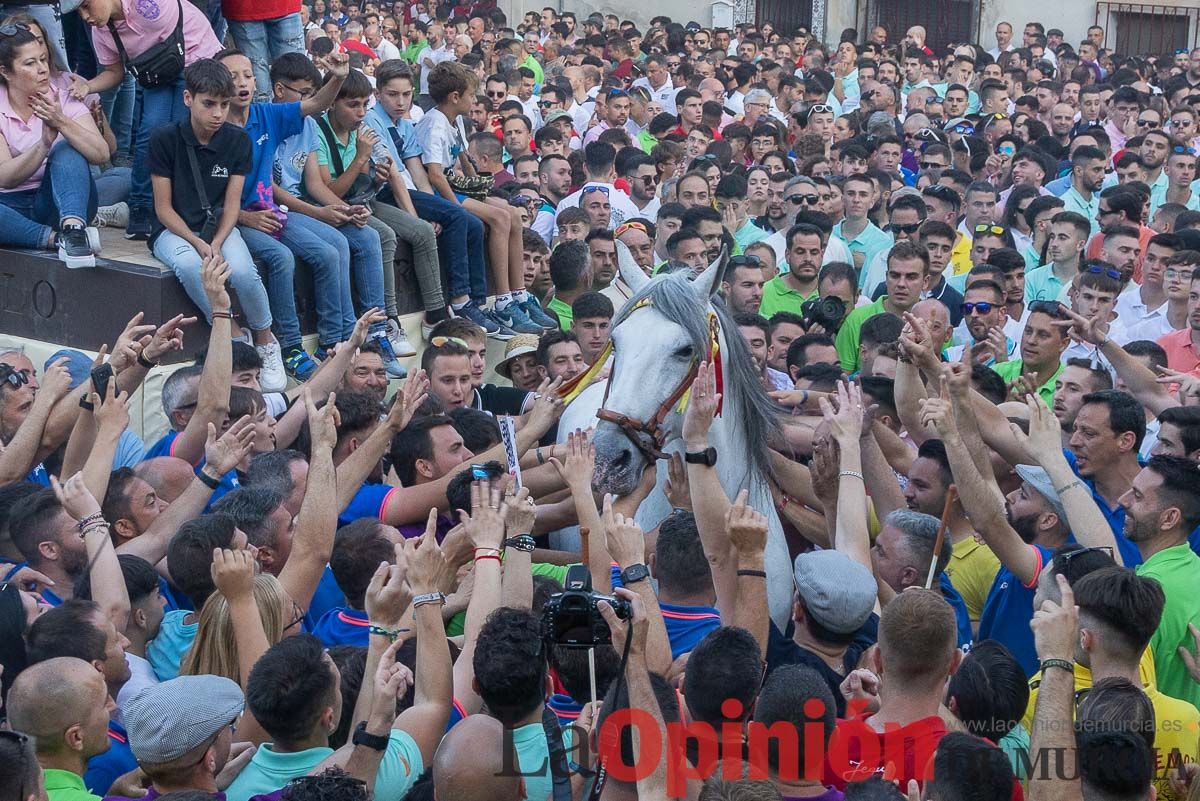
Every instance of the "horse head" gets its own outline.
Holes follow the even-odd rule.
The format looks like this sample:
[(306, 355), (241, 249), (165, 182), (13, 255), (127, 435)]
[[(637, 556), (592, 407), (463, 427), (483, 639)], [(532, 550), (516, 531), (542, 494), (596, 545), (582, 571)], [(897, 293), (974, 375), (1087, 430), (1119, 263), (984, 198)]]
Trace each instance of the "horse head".
[(706, 356), (711, 335), (709, 326), (710, 298), (718, 285), (724, 254), (692, 281), (683, 272), (652, 279), (645, 277), (621, 242), (617, 245), (622, 278), (636, 291), (612, 330), (614, 357), (605, 398), (593, 439), (596, 449), (596, 488), (623, 495), (634, 490), (644, 470), (680, 432), (681, 415), (675, 410), (681, 395), (690, 385), (696, 365)]

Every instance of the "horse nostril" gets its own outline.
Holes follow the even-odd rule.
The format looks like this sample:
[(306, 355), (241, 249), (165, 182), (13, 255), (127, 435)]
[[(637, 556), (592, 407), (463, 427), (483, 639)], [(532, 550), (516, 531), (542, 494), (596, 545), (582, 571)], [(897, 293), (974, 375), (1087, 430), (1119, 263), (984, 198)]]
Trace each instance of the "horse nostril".
[(632, 458), (632, 454), (628, 449), (623, 449), (617, 457), (612, 460), (612, 466), (618, 469), (623, 469), (629, 466)]

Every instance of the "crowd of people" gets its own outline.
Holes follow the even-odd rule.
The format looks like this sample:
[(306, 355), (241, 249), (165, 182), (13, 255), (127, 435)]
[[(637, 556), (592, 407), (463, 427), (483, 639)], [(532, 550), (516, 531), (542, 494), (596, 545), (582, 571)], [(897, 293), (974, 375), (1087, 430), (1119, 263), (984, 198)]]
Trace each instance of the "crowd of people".
[[(198, 315), (132, 320), (96, 357), (65, 349), (36, 365), (22, 349), (0, 350), (0, 801), (334, 799), (535, 801), (704, 799), (1181, 801), (1200, 798), (1200, 189), (1200, 51), (1117, 54), (1099, 26), (1081, 33), (999, 22), (993, 43), (930, 48), (925, 28), (846, 30), (835, 45), (764, 22), (727, 28), (546, 9), (511, 20), (491, 2), (65, 0), (6, 11), (0, 41), (0, 246), (55, 250), (68, 268), (95, 268), (102, 226), (142, 241), (182, 284)], [(591, 429), (564, 430), (563, 407), (613, 370), (612, 334), (657, 286), (713, 286), (715, 349), (661, 354), (689, 364), (689, 381), (659, 407), (663, 431), (623, 428), (645, 454), (647, 434), (667, 450), (627, 494), (607, 494)], [(751, 458), (713, 448), (723, 385), (713, 358), (750, 366), (770, 456), (767, 509), (721, 483), (716, 463)], [(129, 398), (161, 364), (163, 436), (146, 442), (130, 428)], [(771, 616), (766, 555), (778, 519), (793, 563), (790, 612)], [(302, 337), (297, 294), (316, 311), (316, 341)], [(652, 364), (637, 366), (650, 394), (667, 395)], [(420, 332), (400, 322), (419, 309)]]

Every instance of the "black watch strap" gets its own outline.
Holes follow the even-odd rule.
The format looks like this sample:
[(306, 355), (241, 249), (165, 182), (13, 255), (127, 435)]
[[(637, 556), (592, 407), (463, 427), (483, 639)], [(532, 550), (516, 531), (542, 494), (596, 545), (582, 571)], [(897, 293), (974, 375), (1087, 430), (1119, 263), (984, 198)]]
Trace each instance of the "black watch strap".
[(695, 452), (688, 451), (684, 453), (684, 462), (691, 464), (699, 464), (711, 467), (715, 466), (717, 459), (717, 452), (715, 447), (709, 447), (701, 451)]
[(648, 578), (650, 574), (646, 564), (631, 564), (620, 573), (622, 584), (626, 586)]
[(361, 721), (354, 731), (352, 739), (352, 744), (356, 746), (360, 745), (383, 753), (388, 747), (390, 738), (386, 735), (377, 735), (371, 734), (366, 731), (366, 721)]

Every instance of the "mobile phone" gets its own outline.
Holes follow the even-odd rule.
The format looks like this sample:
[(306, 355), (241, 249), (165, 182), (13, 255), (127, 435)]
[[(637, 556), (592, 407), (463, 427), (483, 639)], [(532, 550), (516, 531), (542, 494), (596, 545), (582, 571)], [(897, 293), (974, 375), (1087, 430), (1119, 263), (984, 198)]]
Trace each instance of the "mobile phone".
[(101, 403), (107, 396), (108, 384), (113, 375), (113, 370), (110, 364), (106, 363), (96, 368), (91, 371), (91, 380), (95, 391), (101, 399)]
[(473, 480), (496, 479), (503, 475), (504, 471), (498, 462), (493, 462), (486, 464), (472, 464), (470, 468)]

